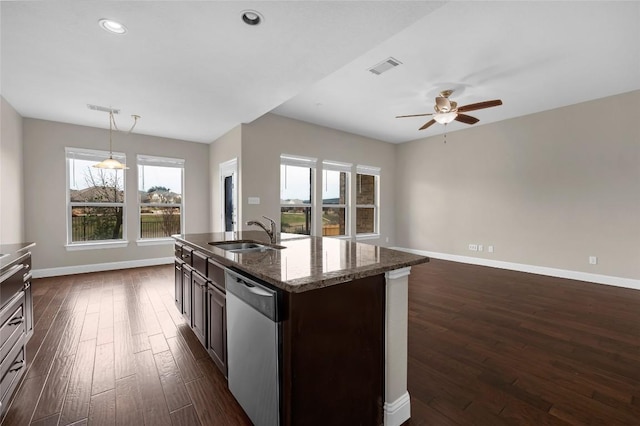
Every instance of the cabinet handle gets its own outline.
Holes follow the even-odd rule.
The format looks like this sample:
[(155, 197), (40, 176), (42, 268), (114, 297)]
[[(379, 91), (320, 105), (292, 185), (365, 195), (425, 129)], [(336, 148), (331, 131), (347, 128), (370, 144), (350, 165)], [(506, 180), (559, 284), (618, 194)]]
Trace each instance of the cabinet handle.
[(24, 316), (22, 317), (14, 318), (8, 322), (8, 325), (13, 325), (11, 326), (18, 325), (24, 322), (25, 320)]
[(22, 360), (14, 363), (9, 370), (11, 372), (17, 371), (23, 368), (26, 361)]

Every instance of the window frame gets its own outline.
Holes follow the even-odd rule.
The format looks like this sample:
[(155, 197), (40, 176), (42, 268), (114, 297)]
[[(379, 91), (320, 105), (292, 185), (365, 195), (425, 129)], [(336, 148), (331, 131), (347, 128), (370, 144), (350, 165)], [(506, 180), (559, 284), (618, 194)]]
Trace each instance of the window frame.
[(322, 160), (322, 180), (321, 185), (326, 185), (326, 171), (334, 171), (346, 173), (345, 186), (345, 204), (324, 204), (324, 197), (321, 197), (320, 218), (322, 218), (324, 214), (324, 208), (345, 208), (345, 233), (338, 235), (327, 237), (342, 238), (351, 238), (351, 219), (350, 215), (351, 207), (351, 184), (352, 164), (329, 160)]
[[(65, 247), (67, 251), (109, 248), (118, 248), (128, 246), (127, 233), (127, 218), (126, 197), (127, 193), (126, 174), (125, 169), (117, 170), (122, 172), (122, 177), (123, 195), (122, 202), (85, 202), (71, 201), (71, 161), (77, 159), (81, 159), (98, 163), (110, 156), (126, 165), (126, 154), (121, 152), (113, 152), (83, 148), (65, 147), (65, 164), (66, 172), (65, 193), (66, 199), (65, 206), (66, 210), (65, 214), (66, 218), (66, 242)], [(80, 207), (122, 207), (122, 238), (116, 239), (73, 241), (73, 220), (72, 211), (75, 206)]]
[[(357, 194), (355, 198), (354, 216), (356, 223), (354, 231), (355, 233), (356, 239), (371, 239), (380, 237), (380, 216), (379, 212), (380, 200), (380, 182), (381, 168), (373, 166), (361, 165), (356, 165), (356, 177), (355, 192), (359, 191), (361, 181), (359, 177), (361, 175), (374, 176), (374, 204), (357, 204)], [(374, 208), (374, 228), (373, 232), (359, 233), (357, 231), (357, 216), (358, 208)]]
[(279, 189), (282, 181), (282, 166), (291, 166), (309, 168), (310, 170), (310, 203), (308, 204), (301, 203), (293, 204), (282, 204), (282, 192), (280, 192), (279, 197), (280, 213), (279, 211), (280, 225), (280, 232), (282, 232), (282, 208), (289, 208), (293, 207), (310, 209), (310, 215), (309, 234), (298, 234), (302, 235), (316, 236), (315, 226), (318, 214), (315, 207), (317, 205), (316, 200), (316, 172), (317, 160), (316, 158), (285, 154), (280, 154), (280, 164)]
[[(174, 240), (171, 236), (167, 236), (151, 238), (142, 238), (142, 228), (141, 223), (142, 219), (141, 210), (143, 206), (154, 207), (180, 207), (180, 234), (184, 234), (185, 219), (185, 159), (166, 157), (154, 155), (138, 154), (136, 157), (136, 163), (138, 183), (138, 189), (136, 194), (137, 204), (137, 237), (136, 242), (138, 246), (173, 244)], [(181, 169), (181, 203), (143, 203), (140, 198), (141, 166), (168, 167)]]

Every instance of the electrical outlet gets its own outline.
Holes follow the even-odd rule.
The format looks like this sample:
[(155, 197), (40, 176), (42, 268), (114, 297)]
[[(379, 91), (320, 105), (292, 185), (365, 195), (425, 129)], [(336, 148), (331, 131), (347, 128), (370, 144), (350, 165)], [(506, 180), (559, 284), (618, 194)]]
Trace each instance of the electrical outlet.
[(483, 250), (483, 246), (484, 245), (480, 244), (478, 246), (478, 251), (482, 252)]
[(478, 251), (478, 246), (475, 244), (469, 244), (468, 249), (471, 251)]
[(493, 245), (489, 245), (487, 248), (489, 253), (493, 253), (494, 251), (494, 247)]
[(597, 263), (597, 257), (595, 256), (589, 256), (589, 264), (594, 265), (598, 264)]

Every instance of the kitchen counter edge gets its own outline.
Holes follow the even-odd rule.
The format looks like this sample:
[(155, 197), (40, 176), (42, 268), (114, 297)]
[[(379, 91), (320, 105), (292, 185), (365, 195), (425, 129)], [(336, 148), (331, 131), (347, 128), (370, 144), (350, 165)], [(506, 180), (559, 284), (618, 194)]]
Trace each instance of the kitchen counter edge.
[[(231, 269), (246, 273), (262, 280), (282, 290), (292, 293), (298, 293), (349, 282), (358, 279), (382, 274), (386, 272), (429, 262), (429, 258), (427, 257), (384, 247), (380, 247), (382, 255), (393, 255), (394, 260), (366, 266), (329, 272), (286, 281), (282, 281), (279, 277), (272, 276), (260, 269), (231, 260), (215, 252), (211, 245), (204, 246), (201, 242), (207, 239), (214, 241), (226, 241), (225, 237), (221, 239), (217, 233), (206, 233), (204, 234), (178, 234), (171, 236), (178, 242), (205, 253), (212, 259), (222, 265)], [(242, 233), (242, 239), (249, 239), (267, 244), (269, 243), (260, 233), (250, 231)], [(297, 239), (326, 238), (326, 237), (301, 236)], [(286, 244), (287, 239), (282, 239), (278, 244)], [(346, 242), (352, 244), (363, 244), (359, 243)], [(211, 238), (202, 238), (206, 235)]]

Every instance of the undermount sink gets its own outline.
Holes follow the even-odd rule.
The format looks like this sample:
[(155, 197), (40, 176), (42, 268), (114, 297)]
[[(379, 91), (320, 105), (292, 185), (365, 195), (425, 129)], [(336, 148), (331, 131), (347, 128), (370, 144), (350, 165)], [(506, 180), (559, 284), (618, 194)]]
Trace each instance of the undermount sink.
[(269, 250), (275, 250), (284, 248), (283, 246), (269, 245), (257, 242), (251, 241), (222, 241), (218, 242), (209, 242), (208, 244), (223, 250), (228, 251), (235, 253), (262, 252)]

